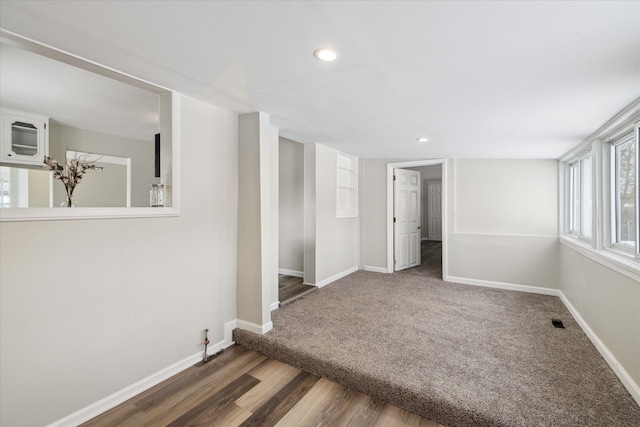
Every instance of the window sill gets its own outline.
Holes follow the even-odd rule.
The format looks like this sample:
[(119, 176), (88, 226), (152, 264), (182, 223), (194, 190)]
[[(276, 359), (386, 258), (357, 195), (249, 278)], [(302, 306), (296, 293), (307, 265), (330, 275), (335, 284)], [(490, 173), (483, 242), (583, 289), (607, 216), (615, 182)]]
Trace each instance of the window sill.
[(0, 210), (0, 222), (42, 221), (61, 220), (107, 219), (143, 218), (160, 217), (175, 217), (179, 216), (179, 209), (171, 207), (157, 208), (146, 207), (134, 208), (86, 208), (78, 207), (76, 208), (4, 208)]
[(640, 282), (640, 263), (632, 257), (614, 250), (595, 250), (591, 245), (586, 242), (570, 236), (560, 236), (559, 240), (561, 244), (570, 248), (592, 260), (625, 276)]
[(337, 214), (336, 217), (337, 219), (350, 218), (356, 218), (360, 215), (358, 213), (355, 213), (351, 214)]

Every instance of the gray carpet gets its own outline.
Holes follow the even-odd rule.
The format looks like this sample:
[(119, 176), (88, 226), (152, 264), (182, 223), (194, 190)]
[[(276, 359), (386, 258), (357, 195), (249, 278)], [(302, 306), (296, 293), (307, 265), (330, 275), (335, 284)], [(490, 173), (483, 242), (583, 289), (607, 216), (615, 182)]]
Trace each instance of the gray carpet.
[[(640, 426), (640, 409), (557, 297), (539, 295), (454, 284), (410, 274), (384, 274), (358, 271), (290, 305), (273, 312), (274, 329), (262, 336), (241, 330), (234, 330), (234, 340), (240, 344), (307, 371), (319, 375), (449, 426)], [(562, 319), (567, 329), (552, 328), (551, 318)]]
[(421, 265), (419, 266), (399, 271), (398, 274), (409, 274), (439, 279), (443, 278), (442, 269), (442, 241), (433, 241), (421, 240)]

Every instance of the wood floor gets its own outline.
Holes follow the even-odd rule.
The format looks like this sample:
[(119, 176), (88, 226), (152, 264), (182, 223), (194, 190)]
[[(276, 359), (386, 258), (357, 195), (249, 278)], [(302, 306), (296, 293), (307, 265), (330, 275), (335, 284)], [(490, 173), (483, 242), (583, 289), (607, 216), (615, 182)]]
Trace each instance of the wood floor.
[(440, 425), (332, 382), (304, 372), (240, 346), (234, 345), (206, 363), (193, 366), (171, 378), (105, 413), (87, 422), (83, 426), (238, 426), (423, 426), (436, 427)]
[(303, 278), (285, 275), (279, 274), (279, 296), (280, 306), (287, 304), (317, 289), (315, 286), (303, 284)]

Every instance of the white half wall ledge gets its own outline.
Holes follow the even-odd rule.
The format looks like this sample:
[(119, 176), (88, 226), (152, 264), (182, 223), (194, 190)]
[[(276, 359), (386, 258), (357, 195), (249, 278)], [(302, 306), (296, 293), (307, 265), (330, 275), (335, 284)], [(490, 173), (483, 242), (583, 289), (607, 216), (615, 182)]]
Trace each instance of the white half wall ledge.
[(381, 273), (389, 274), (386, 267), (366, 266), (365, 264), (364, 269), (365, 271)]
[(260, 325), (250, 322), (242, 320), (237, 320), (236, 327), (240, 329), (246, 330), (261, 335), (266, 333), (273, 328), (273, 323), (270, 321), (262, 325)]
[[(60, 427), (77, 426), (111, 409), (173, 376), (203, 360), (204, 353), (202, 351), (187, 357), (139, 381), (116, 392), (79, 410), (48, 425), (47, 427)], [(233, 345), (232, 332), (236, 325), (237, 320), (233, 320), (224, 324), (224, 339), (207, 347), (207, 354), (211, 356)]]
[(292, 270), (288, 269), (280, 268), (279, 267), (278, 274), (286, 275), (294, 277), (300, 277), (300, 278), (304, 277), (304, 275), (303, 271)]
[(321, 288), (342, 278), (358, 270), (358, 266), (355, 266), (334, 275), (328, 278), (316, 283), (317, 288)]

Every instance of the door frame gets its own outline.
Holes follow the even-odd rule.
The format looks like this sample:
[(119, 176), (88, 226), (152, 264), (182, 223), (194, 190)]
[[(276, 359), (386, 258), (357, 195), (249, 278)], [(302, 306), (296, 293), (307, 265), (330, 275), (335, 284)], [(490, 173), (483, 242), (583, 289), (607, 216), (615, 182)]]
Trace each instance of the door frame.
[(387, 273), (394, 273), (393, 259), (394, 255), (393, 211), (394, 190), (393, 179), (394, 169), (399, 168), (406, 168), (437, 165), (442, 164), (442, 226), (443, 230), (442, 241), (443, 278), (448, 276), (447, 259), (447, 220), (448, 216), (447, 211), (447, 164), (446, 159), (427, 159), (423, 160), (387, 163), (387, 265)]

